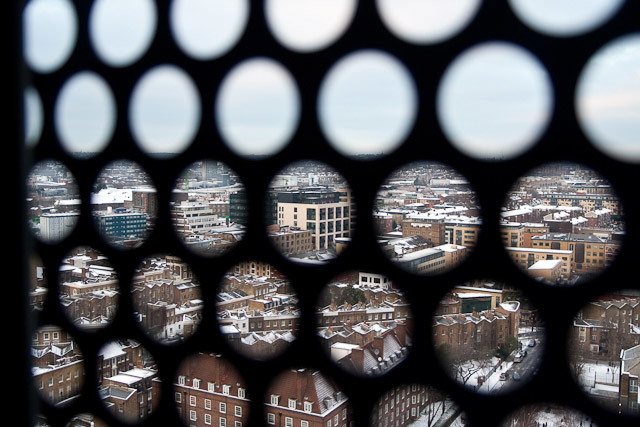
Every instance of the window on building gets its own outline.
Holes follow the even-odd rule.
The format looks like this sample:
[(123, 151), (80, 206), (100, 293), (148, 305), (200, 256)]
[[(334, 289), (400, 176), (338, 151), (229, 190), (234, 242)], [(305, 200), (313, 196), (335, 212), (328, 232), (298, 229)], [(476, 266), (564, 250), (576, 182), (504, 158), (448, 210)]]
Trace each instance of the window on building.
[(220, 402), (219, 405), (219, 412), (222, 413), (226, 413), (226, 403), (222, 402)]

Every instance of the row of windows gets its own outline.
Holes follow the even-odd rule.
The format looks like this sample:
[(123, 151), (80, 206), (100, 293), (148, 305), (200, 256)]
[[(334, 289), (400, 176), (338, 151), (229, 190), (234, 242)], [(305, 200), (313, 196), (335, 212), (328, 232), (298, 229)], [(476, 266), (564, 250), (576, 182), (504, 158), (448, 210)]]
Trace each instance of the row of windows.
[[(54, 380), (53, 376), (48, 378), (48, 386), (51, 387), (54, 385)], [(58, 377), (58, 383), (63, 383), (64, 381), (64, 377), (61, 373)], [(38, 384), (38, 389), (43, 389), (44, 387), (44, 383), (41, 379)], [(69, 371), (66, 374), (66, 380), (69, 381), (71, 380), (71, 376)], [(74, 374), (74, 378), (78, 378), (78, 370), (75, 370)]]
[[(216, 392), (216, 388), (220, 389), (220, 385), (212, 382), (207, 382), (207, 391), (212, 392)], [(231, 386), (222, 384), (222, 394), (226, 395), (230, 395)], [(199, 388), (200, 386), (201, 380), (195, 377), (192, 382), (192, 388)], [(238, 388), (237, 397), (241, 398), (245, 398), (246, 392), (244, 388)], [(178, 377), (178, 384), (184, 386), (186, 383), (186, 377), (182, 375)], [(176, 393), (176, 399), (179, 399), (179, 393)], [(178, 402), (180, 400), (175, 400)]]
[[(227, 419), (221, 416), (218, 420), (218, 426), (221, 427), (226, 427), (228, 426)], [(212, 416), (209, 414), (204, 414), (204, 423), (207, 425), (212, 425)], [(197, 421), (197, 412), (193, 410), (190, 411), (189, 419), (192, 421)], [(242, 427), (242, 422), (240, 421), (234, 421), (234, 427)]]
[[(219, 413), (226, 414), (227, 412), (227, 403), (223, 402), (219, 402), (218, 409)], [(234, 415), (237, 417), (242, 417), (242, 407), (235, 404), (234, 409)], [(204, 410), (212, 410), (212, 403), (211, 399), (204, 399)], [(189, 406), (197, 406), (197, 396), (190, 395), (189, 398)], [(181, 403), (181, 394), (176, 392), (175, 398), (177, 403)]]

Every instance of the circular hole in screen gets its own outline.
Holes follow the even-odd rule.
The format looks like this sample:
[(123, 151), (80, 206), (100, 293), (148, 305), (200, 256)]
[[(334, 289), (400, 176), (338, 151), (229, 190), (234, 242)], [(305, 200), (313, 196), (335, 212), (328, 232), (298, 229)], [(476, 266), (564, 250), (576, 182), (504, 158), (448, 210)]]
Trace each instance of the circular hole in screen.
[(387, 277), (381, 274), (364, 271), (351, 271), (334, 278), (322, 291), (317, 302), (316, 313), (318, 324), (317, 336), (320, 340), (322, 346), (339, 367), (353, 374), (361, 376), (376, 376), (388, 373), (405, 360), (409, 353), (413, 336), (412, 310), (404, 292)]
[(80, 397), (81, 391), (84, 384), (85, 370), (82, 353), (71, 335), (62, 328), (56, 325), (47, 325), (41, 327), (33, 334), (31, 344), (31, 369), (33, 384), (41, 398), (52, 406), (58, 406), (68, 400)]
[(223, 277), (216, 296), (216, 305), (217, 317), (221, 332), (233, 349), (246, 356), (259, 360), (265, 360), (277, 356), (286, 350), (296, 337), (300, 326), (300, 313), (297, 296), (290, 282), (282, 273), (266, 262), (254, 260), (237, 263)]
[(328, 262), (338, 256), (350, 242), (350, 234), (354, 228), (355, 214), (355, 207), (350, 187), (341, 174), (331, 167), (321, 162), (313, 161), (300, 161), (287, 166), (276, 174), (270, 183), (267, 197), (265, 201), (266, 207), (265, 221), (272, 244), (283, 254), (293, 261), (303, 263), (316, 264)]
[(537, 31), (547, 35), (564, 37), (580, 35), (595, 29), (609, 20), (620, 8), (624, 4), (624, 0), (592, 0), (588, 1), (574, 0), (509, 0), (511, 7), (520, 20)]
[(602, 48), (588, 61), (579, 78), (576, 93), (576, 110), (581, 127), (598, 150), (618, 160), (628, 162), (640, 163), (640, 143), (637, 137), (640, 132), (640, 70), (640, 33), (635, 33), (613, 40)]
[(131, 292), (135, 311), (134, 315), (141, 327), (152, 339), (163, 344), (174, 344), (182, 342), (192, 336), (196, 331), (202, 319), (203, 302), (200, 283), (192, 270), (191, 266), (176, 256), (163, 254), (145, 258), (139, 265), (134, 274)]
[(293, 77), (287, 69), (275, 60), (264, 57), (254, 57), (246, 60), (235, 66), (222, 81), (215, 103), (215, 119), (224, 141), (232, 151), (239, 155), (247, 157), (272, 155), (284, 148), (297, 128), (300, 114), (300, 101), (297, 85)]
[(600, 274), (613, 263), (620, 250), (625, 234), (624, 210), (621, 202), (610, 183), (591, 168), (575, 163), (549, 163), (534, 169), (519, 178), (507, 195), (501, 214), (501, 227), (504, 246), (509, 256), (522, 270), (541, 283), (553, 285), (571, 285), (588, 280)]
[[(267, 425), (289, 425), (294, 426), (301, 425), (301, 420), (309, 420), (310, 416), (321, 421), (321, 425), (349, 425), (353, 425), (353, 412), (347, 396), (338, 386), (334, 380), (316, 369), (303, 367), (293, 368), (282, 372), (273, 380), (266, 391), (264, 401), (264, 414)], [(309, 396), (317, 396), (318, 400), (310, 400)]]
[(545, 340), (544, 329), (537, 311), (522, 292), (503, 283), (487, 280), (477, 280), (454, 287), (440, 300), (434, 315), (432, 325), (433, 342), (436, 354), (449, 376), (457, 382), (479, 393), (490, 394), (504, 393), (517, 388), (537, 375), (543, 357)]
[[(429, 426), (448, 425), (457, 426), (466, 425), (467, 416), (450, 397), (434, 388), (420, 384), (413, 383), (395, 386), (384, 393), (375, 404), (372, 410), (369, 425), (374, 426), (396, 425), (399, 416), (404, 420), (401, 425)], [(398, 411), (402, 408), (402, 414)]]
[(148, 174), (135, 162), (128, 160), (117, 160), (109, 163), (100, 171), (93, 188), (91, 195), (92, 214), (99, 233), (106, 242), (112, 246), (123, 249), (134, 248), (142, 245), (154, 227), (157, 214), (157, 193)]
[(65, 82), (58, 95), (54, 110), (54, 121), (57, 134), (64, 149), (75, 157), (85, 158), (94, 156), (103, 150), (110, 140), (114, 131), (117, 112), (113, 95), (109, 86), (98, 74), (88, 71), (83, 71), (74, 75)]
[(410, 272), (425, 275), (440, 274), (455, 267), (465, 260), (476, 245), (482, 226), (478, 197), (468, 181), (451, 167), (437, 162), (418, 161), (398, 168), (386, 179), (377, 193), (373, 217), (379, 243), (383, 251), (396, 265)]
[(97, 389), (99, 398), (109, 414), (119, 421), (128, 424), (139, 424), (152, 414), (160, 405), (162, 387), (156, 363), (150, 352), (135, 340), (120, 338), (107, 342), (98, 351), (96, 359), (100, 362), (96, 368), (97, 374)]
[(71, 251), (63, 260), (58, 270), (59, 288), (59, 298), (63, 309), (69, 320), (77, 327), (86, 331), (97, 331), (103, 329), (111, 323), (117, 312), (120, 293), (117, 274), (108, 258), (98, 251), (89, 247), (78, 247)]
[(141, 149), (150, 156), (157, 158), (164, 158), (168, 156), (174, 156), (186, 150), (193, 140), (199, 128), (201, 116), (201, 107), (198, 89), (190, 76), (177, 66), (165, 64), (157, 66), (147, 71), (136, 84), (132, 92), (130, 103), (129, 121), (136, 142)]
[(24, 135), (25, 139), (25, 146), (31, 148), (35, 147), (38, 143), (42, 134), (42, 132), (44, 121), (44, 114), (41, 97), (35, 88), (31, 86), (25, 87), (23, 98), (25, 114), (25, 131)]
[(376, 5), (381, 18), (387, 28), (396, 36), (411, 43), (422, 44), (431, 44), (444, 41), (454, 36), (464, 29), (475, 16), (481, 4), (481, 0), (458, 0), (443, 2), (436, 0), (377, 0)]
[(520, 46), (508, 42), (494, 41), (474, 46), (460, 54), (447, 68), (439, 85), (437, 96), (437, 115), (444, 132), (454, 146), (468, 156), (485, 160), (499, 161), (516, 157), (531, 148), (543, 134), (552, 115), (553, 103), (553, 88), (547, 71), (537, 58)]
[(321, 84), (318, 96), (318, 116), (321, 129), (333, 147), (343, 155), (360, 159), (375, 158), (389, 153), (396, 149), (410, 133), (416, 118), (418, 101), (414, 79), (408, 70), (398, 59), (383, 51), (368, 49), (354, 52), (340, 59), (328, 72)]
[(200, 255), (211, 257), (222, 255), (232, 249), (244, 237), (246, 222), (246, 215), (247, 204), (245, 188), (237, 174), (221, 161), (205, 160), (193, 163), (183, 171), (173, 190), (170, 212), (174, 228), (177, 234), (189, 250)]
[[(611, 412), (624, 415), (638, 415), (637, 400), (632, 393), (638, 384), (637, 372), (639, 359), (638, 350), (638, 329), (640, 325), (637, 318), (640, 299), (637, 289), (623, 289), (600, 295), (590, 301), (576, 313), (568, 332), (567, 351), (569, 369), (577, 385), (591, 401)], [(610, 398), (607, 392), (616, 387), (615, 399)]]
[(78, 27), (76, 12), (72, 3), (67, 0), (30, 0), (26, 5), (23, 12), (24, 56), (26, 62), (35, 72), (48, 73), (55, 71), (65, 63), (73, 51), (76, 42)]
[(90, 40), (94, 49), (101, 60), (108, 65), (115, 67), (122, 67), (130, 65), (142, 57), (149, 47), (154, 37), (157, 23), (157, 15), (155, 3), (150, 0), (129, 1), (125, 0), (96, 0), (91, 9), (89, 19), (89, 32)]
[(170, 21), (172, 33), (178, 45), (188, 55), (199, 60), (208, 60), (217, 58), (227, 53), (238, 41), (244, 32), (249, 16), (249, 2), (245, 0), (229, 2), (222, 0), (173, 0), (170, 11)]
[(34, 165), (27, 176), (26, 189), (26, 202), (28, 227), (37, 238), (46, 243), (58, 243), (70, 235), (79, 220), (81, 203), (79, 189), (73, 176), (67, 167), (57, 160), (43, 160)]
[(500, 425), (502, 427), (510, 427), (522, 425), (561, 426), (561, 425), (598, 427), (591, 417), (570, 407), (557, 404), (558, 403), (537, 403), (535, 404), (527, 405), (520, 408), (511, 413)]
[(268, 0), (265, 4), (265, 13), (270, 30), (281, 44), (290, 49), (301, 52), (312, 52), (326, 47), (336, 41), (346, 30), (350, 24), (354, 15), (358, 0), (308, 0), (304, 2), (293, 0)]
[[(178, 367), (173, 385), (175, 396), (174, 400), (176, 409), (183, 419), (185, 425), (193, 423), (192, 413), (197, 412), (196, 419), (199, 415), (206, 425), (234, 426), (247, 425), (251, 406), (251, 402), (247, 388), (247, 384), (244, 378), (231, 362), (219, 354), (199, 352), (191, 355), (184, 359)], [(189, 407), (189, 411), (184, 409)]]

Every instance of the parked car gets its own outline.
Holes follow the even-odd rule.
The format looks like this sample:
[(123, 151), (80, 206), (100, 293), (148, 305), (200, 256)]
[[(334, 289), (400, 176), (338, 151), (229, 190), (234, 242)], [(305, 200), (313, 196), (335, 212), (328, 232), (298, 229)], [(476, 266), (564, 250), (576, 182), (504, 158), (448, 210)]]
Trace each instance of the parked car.
[(524, 350), (520, 352), (520, 353), (522, 357), (523, 358), (527, 356), (527, 350)]
[(520, 363), (522, 360), (522, 356), (519, 352), (514, 358), (513, 362), (516, 363)]
[(537, 344), (536, 343), (535, 339), (531, 339), (532, 340), (529, 340), (527, 345), (529, 346), (527, 347), (533, 347)]
[(505, 372), (506, 373), (501, 373), (499, 379), (500, 381), (504, 381), (508, 380), (509, 376), (509, 374)]
[(519, 381), (521, 377), (520, 376), (518, 372), (514, 372), (513, 376), (513, 380), (518, 381)]

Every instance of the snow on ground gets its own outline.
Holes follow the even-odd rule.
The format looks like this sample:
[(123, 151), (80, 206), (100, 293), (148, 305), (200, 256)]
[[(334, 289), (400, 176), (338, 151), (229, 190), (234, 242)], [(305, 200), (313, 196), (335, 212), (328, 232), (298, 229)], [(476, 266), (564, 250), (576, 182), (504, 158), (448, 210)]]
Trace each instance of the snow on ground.
[[(462, 367), (463, 372), (469, 372), (472, 370), (477, 369), (477, 371), (470, 376), (465, 385), (475, 390), (487, 393), (495, 392), (501, 389), (504, 384), (504, 382), (499, 379), (501, 373), (506, 371), (512, 366), (513, 362), (507, 362), (503, 361), (500, 364), (500, 359), (496, 357), (492, 357), (491, 359), (482, 361), (483, 360), (471, 360), (465, 363)], [(481, 377), (485, 377), (483, 383), (479, 384)]]
[(535, 418), (538, 425), (544, 425), (548, 427), (575, 425), (594, 426), (589, 417), (579, 412), (565, 408), (554, 408), (547, 412), (541, 410), (537, 413)]
[(582, 364), (582, 370), (579, 376), (579, 383), (586, 389), (604, 385), (618, 385), (619, 381), (619, 366), (610, 366), (608, 362), (604, 361), (599, 363), (595, 362), (587, 363)]
[(519, 336), (523, 336), (528, 335), (535, 334), (538, 332), (544, 332), (544, 328), (535, 326), (534, 327), (528, 326), (520, 326), (518, 332)]
[[(442, 401), (437, 401), (429, 405), (424, 409), (420, 418), (409, 425), (413, 427), (427, 427), (435, 425), (443, 417), (452, 417), (455, 413), (457, 409), (454, 402), (450, 400), (444, 401), (445, 407), (445, 411), (442, 415)], [(461, 427), (465, 425), (462, 422), (462, 414), (458, 414), (450, 425), (454, 427)], [(431, 423), (429, 423), (429, 414), (431, 414)]]

